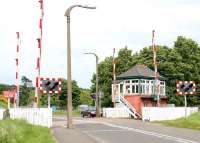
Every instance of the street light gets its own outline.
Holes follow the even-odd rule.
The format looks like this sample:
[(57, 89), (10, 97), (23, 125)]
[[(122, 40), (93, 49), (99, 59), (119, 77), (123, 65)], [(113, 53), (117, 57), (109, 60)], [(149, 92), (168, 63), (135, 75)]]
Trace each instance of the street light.
[(92, 7), (79, 5), (73, 5), (71, 6), (66, 10), (65, 15), (67, 18), (67, 90), (68, 88), (67, 92), (68, 96), (67, 105), (67, 126), (68, 128), (72, 128), (73, 127), (72, 122), (72, 91), (71, 74), (71, 47), (70, 30), (70, 14), (71, 10), (75, 7), (79, 7), (89, 9), (96, 9), (96, 7)]
[(91, 54), (95, 56), (96, 58), (96, 96), (95, 100), (96, 108), (96, 116), (99, 117), (100, 117), (100, 113), (99, 108), (100, 104), (99, 106), (99, 98), (98, 93), (99, 95), (98, 88), (98, 59), (99, 59), (97, 55), (98, 54), (92, 53), (83, 53), (86, 54)]

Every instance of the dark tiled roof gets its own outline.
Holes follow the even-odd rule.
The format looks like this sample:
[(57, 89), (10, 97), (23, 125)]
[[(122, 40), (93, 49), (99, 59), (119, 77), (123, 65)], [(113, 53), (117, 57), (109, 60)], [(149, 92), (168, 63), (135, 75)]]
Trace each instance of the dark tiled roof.
[[(121, 74), (118, 76), (117, 75), (117, 79), (128, 79), (133, 78), (131, 79), (138, 78), (148, 78), (152, 79), (156, 76), (154, 76), (154, 71), (151, 70), (151, 69), (144, 65), (136, 65), (134, 66), (126, 72)], [(165, 78), (163, 76), (159, 75), (159, 79), (165, 80)]]

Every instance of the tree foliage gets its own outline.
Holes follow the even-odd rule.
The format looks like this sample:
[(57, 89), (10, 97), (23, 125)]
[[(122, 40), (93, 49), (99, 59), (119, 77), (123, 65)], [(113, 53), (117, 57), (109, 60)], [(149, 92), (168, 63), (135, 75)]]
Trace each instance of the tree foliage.
[(80, 104), (93, 105), (93, 100), (91, 96), (91, 93), (89, 89), (81, 89), (80, 98)]
[(4, 84), (0, 84), (0, 94), (4, 91), (12, 90), (16, 88), (15, 85), (10, 85)]
[(0, 94), (7, 89), (8, 85), (2, 84), (0, 84)]
[[(197, 43), (191, 39), (181, 36), (180, 35), (174, 43), (174, 46), (170, 48), (166, 46), (156, 45), (157, 51), (158, 72), (162, 75), (167, 78), (166, 83), (167, 87), (166, 88), (166, 93), (169, 98), (168, 99), (169, 103), (173, 103), (179, 106), (184, 105), (184, 97), (176, 95), (176, 80), (194, 80), (197, 84), (197, 95), (192, 96), (192, 95), (188, 97), (188, 104), (192, 106), (193, 105), (200, 105), (200, 94), (199, 90), (200, 84), (199, 85), (200, 79), (200, 48)], [(153, 47), (149, 46), (144, 48), (138, 53), (132, 53), (132, 50), (128, 49), (127, 47), (120, 49), (117, 57), (116, 66), (116, 76), (126, 71), (133, 66), (137, 64), (143, 64), (154, 70), (153, 63), (153, 55), (152, 48)], [(112, 72), (112, 57), (106, 57), (105, 60), (99, 63), (99, 85), (102, 89), (104, 93), (104, 96), (102, 100), (102, 106), (112, 106), (111, 97)], [(95, 93), (95, 73), (92, 79), (92, 85), (91, 90)]]
[(32, 102), (32, 92), (33, 90), (31, 86), (28, 85), (32, 85), (32, 81), (25, 76), (22, 76), (21, 80), (22, 84), (20, 87), (20, 91), (19, 96), (20, 100), (19, 98), (19, 105), (22, 106), (27, 106), (31, 104)]

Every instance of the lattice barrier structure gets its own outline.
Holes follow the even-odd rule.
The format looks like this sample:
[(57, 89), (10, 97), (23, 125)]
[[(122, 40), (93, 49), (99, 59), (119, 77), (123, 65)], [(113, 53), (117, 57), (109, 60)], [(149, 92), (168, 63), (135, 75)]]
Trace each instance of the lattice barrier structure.
[(61, 90), (62, 86), (61, 84), (62, 82), (61, 78), (40, 78), (40, 92), (43, 94), (61, 94)]
[(177, 81), (176, 87), (177, 93), (177, 95), (192, 95), (196, 94), (196, 85), (195, 81)]

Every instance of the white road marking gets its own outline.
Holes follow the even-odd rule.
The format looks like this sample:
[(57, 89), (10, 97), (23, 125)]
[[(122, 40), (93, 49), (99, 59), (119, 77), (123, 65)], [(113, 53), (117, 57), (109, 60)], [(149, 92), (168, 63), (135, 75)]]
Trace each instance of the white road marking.
[(86, 133), (90, 133), (103, 132), (128, 132), (128, 130), (124, 130), (120, 129), (121, 130), (85, 130), (82, 132)]
[(164, 134), (154, 132), (150, 131), (141, 130), (141, 129), (132, 128), (124, 126), (117, 125), (109, 123), (94, 121), (82, 120), (76, 119), (76, 121), (84, 123), (90, 123), (103, 124), (111, 127), (123, 129), (124, 130), (96, 130), (84, 131), (87, 132), (107, 132), (118, 131), (122, 131), (126, 130), (127, 131), (131, 131), (147, 135), (152, 136), (159, 138), (165, 139), (178, 142), (181, 143), (200, 143), (198, 142), (182, 138), (180, 138)]
[(195, 141), (194, 141), (181, 138), (176, 137), (163, 134), (149, 131), (147, 131), (139, 129), (131, 128), (123, 126), (116, 125), (108, 123), (103, 123), (102, 121), (102, 124), (112, 127), (114, 127), (124, 129), (129, 131), (133, 131), (139, 133), (141, 133), (147, 135), (154, 136), (156, 137), (165, 139), (174, 141), (182, 143), (199, 143)]

